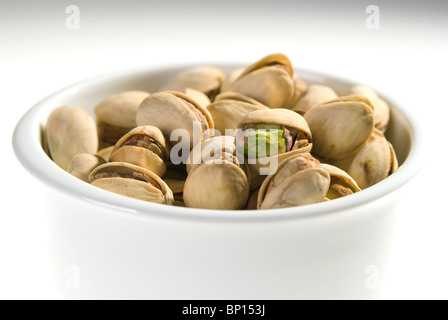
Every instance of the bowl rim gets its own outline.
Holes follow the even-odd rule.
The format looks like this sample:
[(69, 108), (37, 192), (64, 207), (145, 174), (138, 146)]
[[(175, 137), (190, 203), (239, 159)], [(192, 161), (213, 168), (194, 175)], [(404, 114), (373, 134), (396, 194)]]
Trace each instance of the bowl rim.
[[(170, 219), (240, 222), (245, 221), (267, 221), (318, 217), (356, 208), (384, 197), (408, 183), (423, 168), (423, 131), (420, 124), (412, 110), (404, 110), (393, 97), (379, 93), (393, 105), (395, 111), (403, 117), (409, 126), (410, 136), (410, 150), (406, 159), (396, 172), (384, 180), (362, 191), (349, 196), (326, 202), (297, 207), (266, 210), (212, 210), (170, 206), (152, 203), (130, 198), (112, 193), (90, 185), (70, 175), (54, 163), (45, 153), (40, 142), (41, 111), (53, 100), (64, 95), (69, 95), (96, 85), (100, 85), (106, 81), (118, 81), (123, 78), (159, 72), (165, 72), (185, 69), (200, 65), (192, 63), (167, 66), (146, 66), (106, 73), (73, 83), (48, 95), (29, 109), (18, 122), (14, 130), (12, 142), (15, 154), (25, 169), (42, 182), (67, 196), (98, 206), (109, 209), (126, 217), (137, 216), (142, 218), (155, 217)], [(300, 68), (294, 68), (295, 72), (309, 75), (323, 79), (327, 79), (353, 85), (358, 82), (345, 78), (326, 73), (316, 72)], [(221, 68), (236, 68), (247, 65), (239, 62), (225, 63), (213, 63), (207, 64)]]

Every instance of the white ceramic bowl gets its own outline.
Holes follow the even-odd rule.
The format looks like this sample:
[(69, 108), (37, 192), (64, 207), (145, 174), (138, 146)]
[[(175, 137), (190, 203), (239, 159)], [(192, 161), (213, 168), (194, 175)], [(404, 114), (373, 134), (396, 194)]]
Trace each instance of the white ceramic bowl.
[[(77, 83), (50, 95), (30, 109), (18, 123), (13, 138), (14, 149), (23, 166), (44, 183), (51, 186), (47, 201), (51, 244), (54, 255), (54, 272), (63, 296), (70, 298), (83, 298), (208, 299), (310, 299), (343, 298), (366, 299), (379, 297), (387, 275), (387, 259), (390, 236), (393, 231), (394, 210), (399, 192), (395, 192), (419, 171), (421, 164), (419, 154), (421, 147), (418, 125), (400, 105), (386, 96), (393, 107), (390, 127), (386, 135), (394, 146), (401, 166), (397, 172), (380, 183), (353, 195), (328, 202), (292, 208), (264, 211), (218, 211), (183, 208), (154, 204), (117, 195), (89, 185), (68, 174), (50, 160), (41, 147), (41, 130), (50, 112), (58, 106), (70, 104), (83, 108), (93, 115), (93, 107), (105, 97), (126, 90), (158, 91), (163, 83), (190, 65), (162, 69), (150, 68), (108, 74)], [(309, 84), (316, 83), (330, 85), (339, 94), (344, 94), (355, 82), (296, 69), (297, 74)], [(217, 65), (227, 72), (241, 65)]]

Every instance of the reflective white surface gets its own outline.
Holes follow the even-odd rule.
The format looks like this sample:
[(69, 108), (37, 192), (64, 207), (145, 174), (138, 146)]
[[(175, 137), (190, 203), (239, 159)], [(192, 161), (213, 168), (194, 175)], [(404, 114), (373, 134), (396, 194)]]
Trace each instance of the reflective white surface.
[[(443, 141), (447, 109), (444, 105), (445, 84), (448, 28), (441, 2), (420, 5), (403, 2), (398, 5), (390, 5), (383, 1), (377, 2), (381, 12), (381, 29), (374, 31), (365, 29), (365, 8), (369, 3), (356, 2), (320, 7), (298, 3), (290, 10), (280, 10), (281, 6), (264, 4), (254, 12), (247, 7), (230, 6), (226, 9), (199, 5), (178, 8), (167, 17), (167, 8), (158, 4), (144, 10), (137, 5), (125, 7), (80, 3), (81, 23), (79, 30), (66, 30), (65, 3), (18, 1), (14, 4), (2, 3), (0, 12), (2, 32), (1, 68), (2, 104), (8, 115), (1, 127), (6, 146), (2, 154), (3, 176), (2, 192), (5, 209), (0, 214), (0, 247), (2, 258), (0, 269), (0, 298), (60, 298), (52, 281), (58, 271), (51, 268), (50, 259), (52, 250), (47, 220), (48, 204), (42, 184), (28, 174), (12, 154), (11, 137), (15, 125), (24, 112), (49, 93), (72, 82), (109, 71), (151, 63), (164, 64), (204, 61), (252, 61), (267, 53), (282, 51), (289, 55), (296, 67), (342, 75), (373, 85), (382, 91), (401, 97), (400, 102), (419, 114), (425, 124), (428, 160), (429, 165), (406, 188), (400, 204), (395, 242), (389, 246), (393, 254), (384, 298), (446, 298), (448, 258), (445, 253), (448, 240), (446, 229), (448, 223), (444, 187), (447, 175), (440, 167), (440, 160), (448, 156)], [(276, 12), (274, 23), (262, 23)], [(76, 270), (68, 268), (66, 276), (76, 274)], [(207, 16), (203, 25), (197, 17)]]

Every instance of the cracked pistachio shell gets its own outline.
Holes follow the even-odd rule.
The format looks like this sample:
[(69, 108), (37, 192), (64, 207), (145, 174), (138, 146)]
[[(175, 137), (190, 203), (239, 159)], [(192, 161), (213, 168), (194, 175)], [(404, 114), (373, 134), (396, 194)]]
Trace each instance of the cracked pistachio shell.
[(332, 88), (322, 85), (311, 85), (308, 90), (297, 102), (292, 108), (292, 110), (302, 115), (303, 115), (308, 111), (314, 107), (329, 101), (337, 98), (337, 95)]
[(241, 209), (245, 206), (249, 193), (249, 183), (246, 175), (240, 167), (232, 162), (224, 160), (211, 160), (203, 164), (196, 166), (189, 174), (185, 183), (183, 195), (184, 203), (188, 207), (207, 209), (211, 209), (232, 210)]
[(305, 205), (324, 201), (329, 189), (330, 181), (330, 176), (328, 172), (321, 167), (320, 163), (309, 154), (307, 153), (292, 156), (286, 159), (279, 165), (276, 173), (267, 177), (261, 186), (259, 191), (257, 209), (271, 209), (282, 208)]
[[(238, 128), (243, 129), (247, 126), (259, 124), (268, 124), (281, 125), (296, 131), (305, 137), (305, 138), (298, 140), (302, 143), (296, 147), (298, 148), (290, 151), (267, 157), (246, 160), (250, 169), (251, 184), (250, 185), (251, 191), (261, 185), (269, 171), (277, 167), (277, 165), (287, 158), (293, 155), (310, 152), (312, 149), (313, 142), (312, 144), (311, 130), (303, 117), (293, 111), (285, 109), (267, 109), (250, 112), (239, 124)], [(243, 135), (237, 136), (237, 145), (242, 144), (241, 140)]]
[(363, 96), (370, 100), (371, 103), (374, 108), (375, 127), (383, 132), (384, 132), (386, 128), (389, 121), (390, 115), (390, 108), (387, 102), (378, 96), (378, 94), (371, 88), (367, 86), (363, 85), (357, 85), (350, 88), (349, 95)]
[(98, 139), (96, 126), (94, 121), (90, 115), (82, 109), (72, 106), (62, 106), (52, 111), (48, 118), (45, 129), (46, 141), (49, 153), (54, 162), (63, 169), (66, 170), (69, 163), (75, 155), (82, 153), (88, 153), (95, 154), (98, 149)]
[[(213, 120), (209, 112), (195, 101), (186, 95), (179, 92), (174, 92), (166, 91), (152, 94), (142, 102), (137, 112), (136, 119), (138, 126), (150, 125), (160, 129), (166, 139), (170, 139), (171, 133), (177, 129), (183, 129), (188, 135), (188, 141), (180, 140), (181, 145), (191, 149), (194, 144), (195, 136), (199, 133), (199, 141), (202, 141), (207, 130), (214, 130), (214, 125)], [(194, 125), (198, 125), (198, 132), (193, 135)], [(168, 142), (172, 147), (177, 144), (177, 140)]]
[[(170, 151), (167, 145), (164, 137), (161, 131), (157, 127), (149, 126), (141, 126), (133, 129), (119, 140), (115, 145), (110, 155), (109, 161), (114, 162), (126, 162), (140, 166), (152, 171), (161, 177), (166, 171), (166, 162), (169, 157)], [(144, 142), (146, 138), (151, 140)], [(134, 143), (128, 144), (134, 139)]]
[(162, 91), (177, 91), (184, 92), (186, 88), (191, 88), (202, 92), (212, 100), (219, 92), (225, 76), (222, 70), (218, 68), (209, 66), (197, 66), (183, 71), (163, 86)]
[(346, 172), (335, 166), (327, 164), (321, 163), (322, 168), (327, 171), (330, 175), (331, 181), (330, 179), (330, 184), (328, 192), (326, 196), (329, 199), (334, 199), (342, 197), (348, 195), (352, 194), (361, 190), (354, 179)]
[(398, 164), (395, 152), (393, 146), (390, 144), (379, 130), (375, 129), (368, 141), (357, 153), (354, 157), (348, 170), (348, 174), (356, 181), (361, 189), (364, 189), (381, 181), (396, 171), (398, 167)]
[(85, 182), (89, 182), (89, 176), (92, 171), (98, 166), (107, 162), (100, 156), (94, 154), (82, 153), (84, 154), (79, 154), (75, 156), (70, 162), (67, 169), (67, 172)]
[(132, 164), (121, 162), (110, 162), (99, 166), (94, 169), (89, 176), (89, 180), (91, 185), (128, 197), (161, 204), (173, 204), (174, 199), (172, 191), (162, 179), (154, 173), (144, 168)]
[(247, 68), (242, 73), (230, 86), (228, 90), (241, 93), (254, 99), (271, 108), (287, 108), (291, 100), (294, 96), (295, 88), (293, 77), (293, 71), (290, 60), (284, 54), (271, 54), (256, 62)]
[(207, 109), (210, 113), (214, 121), (215, 127), (221, 134), (225, 134), (225, 129), (235, 130), (242, 119), (250, 112), (263, 109), (268, 109), (268, 107), (263, 105), (255, 100), (240, 94), (228, 91), (217, 96), (214, 102), (207, 106)]
[(99, 103), (94, 110), (96, 116), (98, 127), (98, 132), (101, 139), (110, 144), (115, 144), (118, 139), (133, 128), (137, 126), (136, 121), (136, 113), (140, 104), (149, 94), (148, 92), (135, 90), (133, 91), (126, 91), (108, 97)]
[(313, 147), (312, 152), (321, 159), (330, 161), (342, 159), (354, 153), (362, 147), (368, 140), (374, 128), (374, 119), (373, 108), (370, 103), (366, 98), (358, 96), (349, 96), (347, 97), (340, 97), (315, 107), (308, 111), (304, 116), (310, 128), (313, 135)]

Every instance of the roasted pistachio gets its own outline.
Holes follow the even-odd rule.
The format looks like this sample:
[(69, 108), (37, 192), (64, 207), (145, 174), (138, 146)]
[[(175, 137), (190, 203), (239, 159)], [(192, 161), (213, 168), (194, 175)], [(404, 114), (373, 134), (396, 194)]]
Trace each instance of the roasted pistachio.
[(250, 168), (251, 178), (251, 190), (260, 186), (270, 168), (283, 160), (293, 154), (308, 152), (312, 149), (312, 139), (311, 132), (304, 118), (298, 114), (290, 110), (284, 109), (268, 109), (253, 111), (246, 115), (237, 126), (242, 130), (237, 137), (237, 146), (244, 148), (238, 152), (245, 155)]
[(388, 142), (384, 136), (379, 130), (375, 129), (368, 141), (355, 155), (348, 170), (348, 172), (358, 184), (360, 188), (364, 189), (377, 183), (384, 179), (396, 171), (398, 166), (397, 160), (393, 146)]
[(136, 127), (136, 113), (140, 104), (150, 93), (143, 91), (125, 91), (108, 97), (102, 101), (95, 107), (95, 111), (100, 139), (106, 146), (115, 144), (121, 137), (135, 127)]
[(239, 123), (249, 112), (264, 109), (268, 109), (268, 107), (263, 105), (255, 100), (238, 93), (228, 91), (220, 94), (216, 97), (214, 102), (207, 106), (207, 109), (210, 113), (214, 121), (215, 127), (221, 134), (225, 134), (226, 129), (232, 130), (236, 129)]
[(347, 173), (339, 168), (335, 166), (327, 164), (321, 163), (322, 168), (328, 172), (330, 176), (330, 185), (326, 197), (330, 200), (346, 196), (352, 194), (361, 190), (354, 179)]
[(152, 171), (158, 175), (161, 176), (166, 172), (166, 163), (169, 159), (169, 154), (170, 152), (162, 132), (157, 127), (149, 126), (141, 126), (133, 129), (122, 137), (115, 145), (110, 155), (110, 161), (115, 162), (126, 162), (138, 165)]
[(93, 154), (97, 152), (98, 146), (98, 138), (95, 123), (91, 116), (85, 110), (72, 106), (62, 106), (52, 111), (47, 121), (45, 131), (46, 138), (49, 155), (57, 165), (66, 170), (69, 163), (75, 155), (82, 153), (89, 153)]
[(330, 181), (330, 176), (328, 172), (322, 168), (318, 160), (314, 159), (309, 153), (290, 156), (280, 163), (275, 174), (267, 176), (260, 188), (258, 196), (258, 209), (271, 209), (305, 205), (324, 201), (329, 189)]
[(337, 95), (332, 88), (322, 85), (311, 85), (308, 90), (297, 102), (292, 108), (292, 110), (302, 115), (303, 115), (308, 111), (314, 107), (326, 102), (337, 98)]
[(163, 180), (154, 173), (144, 168), (132, 164), (121, 162), (110, 162), (99, 166), (94, 169), (89, 176), (89, 182), (93, 185), (109, 191), (129, 197), (156, 203), (167, 204), (173, 204), (173, 193)]
[(272, 54), (265, 57), (246, 68), (236, 80), (230, 85), (228, 90), (241, 93), (254, 99), (271, 108), (288, 108), (288, 104), (293, 99), (295, 92), (295, 86), (293, 78), (294, 73), (289, 58), (282, 54)]
[(219, 136), (204, 141), (194, 147), (190, 154), (187, 166), (188, 176), (185, 184), (183, 196), (186, 206), (198, 208), (221, 209), (241, 209), (246, 203), (249, 191), (249, 180), (247, 167), (239, 163), (236, 153), (235, 137), (231, 136)]
[(341, 159), (353, 154), (361, 148), (368, 140), (374, 128), (374, 119), (373, 108), (370, 103), (366, 98), (358, 96), (350, 96), (348, 97), (340, 97), (315, 107), (305, 113), (304, 117), (308, 124), (313, 135), (313, 146), (312, 153), (324, 160), (332, 161)]
[(170, 81), (163, 86), (162, 91), (175, 91), (184, 92), (186, 88), (191, 88), (202, 92), (208, 96), (212, 101), (219, 92), (224, 79), (224, 73), (219, 68), (208, 66), (198, 66), (186, 70), (182, 72), (176, 76)]
[(378, 95), (372, 88), (364, 85), (356, 85), (351, 88), (348, 95), (353, 95), (362, 96), (366, 97), (371, 103), (374, 108), (375, 127), (383, 132), (384, 132), (389, 121), (390, 113), (390, 108), (387, 102), (380, 97)]
[(186, 95), (179, 92), (158, 92), (151, 95), (142, 102), (137, 112), (136, 119), (138, 126), (150, 125), (159, 128), (166, 138), (171, 144), (171, 148), (178, 142), (172, 142), (170, 138), (173, 131), (177, 129), (183, 129), (188, 135), (188, 141), (180, 141), (181, 146), (191, 149), (195, 143), (194, 134), (194, 125), (198, 124), (199, 136), (199, 142), (203, 140), (206, 133), (214, 129), (214, 124), (211, 116), (209, 112), (195, 101)]

